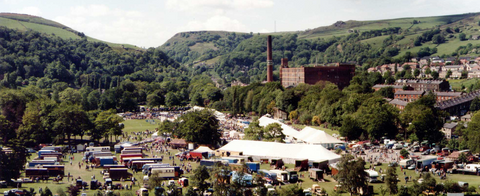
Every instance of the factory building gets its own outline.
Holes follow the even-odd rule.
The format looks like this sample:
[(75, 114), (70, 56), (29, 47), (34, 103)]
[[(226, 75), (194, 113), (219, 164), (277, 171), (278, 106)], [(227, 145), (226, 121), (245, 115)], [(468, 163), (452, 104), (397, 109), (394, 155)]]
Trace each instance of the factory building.
[[(348, 86), (351, 80), (355, 74), (355, 64), (338, 63), (334, 66), (320, 66), (306, 67), (290, 68), (288, 65), (288, 59), (282, 57), (281, 61), (280, 72), (280, 77), (282, 86), (287, 87), (292, 87), (296, 86), (301, 83), (311, 84), (311, 85), (315, 84), (320, 81), (328, 81), (337, 85), (341, 89)], [(273, 62), (272, 55), (271, 36), (268, 36), (267, 43), (267, 82), (273, 81)]]

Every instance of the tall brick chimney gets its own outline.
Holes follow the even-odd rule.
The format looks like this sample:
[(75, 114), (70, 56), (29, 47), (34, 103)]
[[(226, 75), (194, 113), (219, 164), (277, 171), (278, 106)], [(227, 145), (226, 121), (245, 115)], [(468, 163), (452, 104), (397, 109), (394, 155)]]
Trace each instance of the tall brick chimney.
[(268, 35), (267, 42), (267, 82), (273, 82), (273, 66), (272, 49), (272, 42), (271, 37), (272, 36)]

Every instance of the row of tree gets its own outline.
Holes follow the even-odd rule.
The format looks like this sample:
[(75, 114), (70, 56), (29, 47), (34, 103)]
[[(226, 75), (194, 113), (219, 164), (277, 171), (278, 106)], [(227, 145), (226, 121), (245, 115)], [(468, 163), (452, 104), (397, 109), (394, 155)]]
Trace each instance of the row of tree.
[(124, 120), (116, 114), (116, 110), (93, 110), (87, 111), (83, 110), (81, 105), (72, 102), (68, 98), (59, 104), (47, 96), (46, 92), (34, 86), (31, 86), (20, 90), (11, 90), (3, 89), (0, 93), (0, 106), (1, 110), (0, 121), (0, 146), (11, 149), (14, 153), (6, 153), (6, 151), (0, 150), (0, 179), (7, 180), (19, 178), (20, 171), (25, 164), (28, 154), (26, 150), (27, 147), (34, 147), (42, 143), (65, 144), (66, 139), (70, 145), (72, 136), (89, 136), (91, 141), (98, 141), (102, 138), (109, 139), (109, 137), (121, 135), (123, 127), (121, 123)]

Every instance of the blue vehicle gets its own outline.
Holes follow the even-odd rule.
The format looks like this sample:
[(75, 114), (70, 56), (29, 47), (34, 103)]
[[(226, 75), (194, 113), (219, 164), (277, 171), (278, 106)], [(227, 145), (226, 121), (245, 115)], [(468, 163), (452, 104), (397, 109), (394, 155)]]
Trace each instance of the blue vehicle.
[(252, 172), (258, 172), (258, 171), (260, 168), (260, 163), (258, 162), (248, 162), (246, 163), (245, 163), (248, 169)]
[(242, 178), (243, 179), (239, 179), (240, 177), (235, 170), (230, 173), (231, 177), (231, 181), (234, 181), (239, 180), (239, 183), (243, 186), (251, 186), (252, 184), (253, 179), (252, 175), (248, 174), (244, 174)]
[(267, 183), (275, 185), (278, 184), (277, 175), (277, 174), (268, 170), (262, 169), (261, 169), (257, 172), (260, 173), (267, 182)]

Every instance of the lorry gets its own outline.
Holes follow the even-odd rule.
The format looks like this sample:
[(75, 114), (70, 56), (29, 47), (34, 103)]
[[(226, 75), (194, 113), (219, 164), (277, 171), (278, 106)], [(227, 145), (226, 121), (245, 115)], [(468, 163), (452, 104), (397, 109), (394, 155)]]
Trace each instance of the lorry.
[(405, 160), (401, 160), (399, 163), (400, 167), (404, 168), (405, 169), (407, 168), (411, 165), (415, 164), (415, 161), (411, 159), (403, 159)]
[(192, 152), (189, 152), (186, 158), (189, 160), (196, 159), (201, 159), (208, 158), (208, 152), (190, 151)]
[[(243, 186), (250, 186), (252, 185), (253, 177), (252, 175), (244, 173), (242, 177), (240, 177), (240, 176), (236, 171), (232, 171), (230, 175), (231, 177), (231, 182), (237, 181)], [(243, 179), (240, 179), (241, 178)]]
[(278, 184), (277, 176), (276, 173), (272, 172), (268, 170), (262, 169), (260, 169), (259, 172), (266, 181), (267, 183), (275, 185), (276, 184)]
[(288, 173), (287, 171), (279, 170), (270, 170), (270, 172), (276, 173), (277, 179), (280, 182), (288, 182)]
[(48, 170), (48, 174), (50, 177), (54, 177), (61, 176), (61, 177), (65, 176), (65, 172), (64, 165), (43, 165), (42, 167), (47, 169)]
[(379, 176), (378, 172), (373, 170), (363, 170), (366, 172), (367, 176), (367, 178), (366, 176), (368, 182), (372, 183), (377, 182), (379, 182), (378, 178)]
[(457, 172), (465, 174), (471, 173), (472, 174), (480, 175), (480, 164), (467, 164), (462, 168), (456, 169), (456, 173)]
[(48, 160), (32, 160), (32, 161), (28, 163), (28, 167), (32, 168), (33, 167), (37, 167), (43, 165), (55, 165), (56, 163), (56, 161)]
[(293, 171), (287, 171), (288, 177), (288, 181), (291, 183), (296, 183), (298, 180), (298, 175), (297, 171), (291, 170)]
[(420, 159), (416, 161), (416, 168), (421, 169), (427, 169), (431, 168), (431, 164), (436, 160), (437, 160), (437, 157), (435, 156), (427, 156), (427, 157)]
[(122, 178), (126, 180), (127, 179), (132, 179), (130, 178), (134, 175), (131, 173), (129, 173), (127, 168), (110, 168), (109, 173), (105, 173), (109, 175), (104, 176), (112, 179), (113, 180), (120, 180)]
[(250, 170), (248, 171), (254, 172), (258, 172), (258, 171), (260, 168), (260, 163), (258, 162), (247, 162), (245, 163), (247, 167)]
[(311, 179), (315, 181), (322, 181), (323, 179), (323, 175), (324, 171), (322, 169), (312, 168), (310, 169), (309, 170), (309, 174)]
[(176, 177), (175, 174), (175, 168), (171, 167), (164, 167), (160, 168), (152, 168), (150, 176), (151, 175), (156, 175), (161, 178), (168, 179), (174, 179)]
[(98, 160), (99, 160), (98, 164), (103, 167), (103, 166), (109, 164), (107, 165), (117, 164), (115, 160), (114, 161), (114, 157), (99, 157)]
[(41, 179), (47, 178), (49, 177), (48, 170), (47, 168), (26, 168), (25, 171), (25, 177), (30, 178), (34, 178), (39, 177)]

